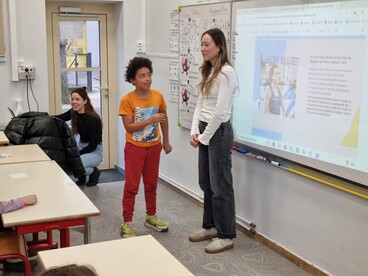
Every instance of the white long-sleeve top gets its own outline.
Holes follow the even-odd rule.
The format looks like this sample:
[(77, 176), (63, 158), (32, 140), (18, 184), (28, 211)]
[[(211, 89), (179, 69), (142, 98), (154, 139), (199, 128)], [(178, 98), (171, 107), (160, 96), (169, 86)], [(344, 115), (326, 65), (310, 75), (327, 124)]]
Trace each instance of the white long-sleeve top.
[[(224, 65), (221, 70), (212, 88), (212, 90), (208, 96), (203, 96), (203, 94), (199, 92), (199, 96), (194, 113), (191, 130), (191, 135), (198, 134), (198, 138), (201, 144), (208, 145), (210, 140), (216, 131), (223, 122), (227, 122), (230, 118), (234, 99), (238, 93), (238, 80), (234, 68), (229, 65)], [(200, 135), (199, 128), (199, 121), (207, 122), (207, 126), (204, 132)]]

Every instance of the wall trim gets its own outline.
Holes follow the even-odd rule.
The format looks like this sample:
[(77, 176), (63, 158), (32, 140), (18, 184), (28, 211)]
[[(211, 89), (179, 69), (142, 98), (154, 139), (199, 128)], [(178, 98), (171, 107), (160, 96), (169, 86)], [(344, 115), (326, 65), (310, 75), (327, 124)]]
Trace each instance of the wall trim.
[(125, 172), (124, 168), (120, 167), (122, 166), (115, 165), (115, 170), (121, 174), (125, 176)]
[[(236, 226), (237, 230), (267, 247), (293, 263), (308, 273), (314, 276), (326, 276), (331, 275), (326, 272), (303, 259), (265, 236), (255, 231), (255, 227), (250, 226), (253, 224), (237, 216), (237, 224)], [(166, 177), (160, 174), (159, 179), (161, 184), (162, 184), (188, 199), (203, 208), (203, 200), (198, 196), (196, 196), (192, 193), (188, 192), (184, 189), (172, 182)]]

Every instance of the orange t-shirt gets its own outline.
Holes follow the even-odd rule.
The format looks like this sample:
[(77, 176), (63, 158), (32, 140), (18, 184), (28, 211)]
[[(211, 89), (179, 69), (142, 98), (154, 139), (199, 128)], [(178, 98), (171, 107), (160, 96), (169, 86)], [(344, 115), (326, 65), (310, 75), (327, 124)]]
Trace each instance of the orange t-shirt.
[[(136, 96), (134, 92), (130, 92), (122, 97), (119, 108), (119, 116), (127, 115), (132, 116), (135, 122), (139, 122), (144, 120), (152, 116), (160, 111), (166, 110), (167, 106), (163, 96), (161, 92), (157, 90), (151, 89), (148, 97), (143, 99)], [(145, 147), (150, 147), (156, 145), (161, 142), (161, 137), (159, 125), (158, 123), (154, 124), (150, 124), (143, 129), (139, 131), (132, 133), (126, 132), (126, 141), (138, 146)]]

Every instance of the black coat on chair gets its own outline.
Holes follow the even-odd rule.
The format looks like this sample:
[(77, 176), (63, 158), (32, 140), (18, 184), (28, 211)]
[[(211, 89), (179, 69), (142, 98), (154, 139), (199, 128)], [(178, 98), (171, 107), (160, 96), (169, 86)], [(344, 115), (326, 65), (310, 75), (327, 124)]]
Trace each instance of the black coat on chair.
[(78, 177), (85, 174), (85, 170), (81, 161), (76, 141), (68, 125), (60, 119), (49, 115), (45, 112), (27, 112), (11, 119), (4, 131), (10, 142), (11, 143), (16, 145), (23, 144), (38, 144), (40, 147), (51, 159), (56, 161), (64, 170), (73, 172), (74, 177)]

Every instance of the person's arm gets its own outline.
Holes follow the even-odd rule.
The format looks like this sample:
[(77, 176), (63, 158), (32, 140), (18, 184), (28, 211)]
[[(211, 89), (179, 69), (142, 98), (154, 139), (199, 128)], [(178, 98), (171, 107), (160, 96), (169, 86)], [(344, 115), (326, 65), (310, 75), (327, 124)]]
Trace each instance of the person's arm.
[(286, 116), (286, 113), (284, 101), (282, 90), (280, 90), (281, 104), (282, 112), (282, 116)]
[(88, 146), (85, 147), (79, 151), (80, 155), (84, 154), (89, 153), (95, 150), (100, 142), (102, 141), (102, 123), (100, 119), (101, 118), (94, 117), (90, 117), (88, 121)]
[[(165, 121), (160, 122), (161, 129), (162, 133), (163, 144), (163, 148), (166, 154), (170, 153), (172, 151), (172, 147), (170, 143), (169, 142), (169, 126), (168, 119), (165, 120)], [(165, 114), (167, 119), (167, 116), (166, 110), (161, 110), (160, 113)]]
[(199, 144), (198, 136), (200, 132), (199, 131), (199, 120), (202, 108), (203, 102), (203, 97), (202, 93), (198, 90), (197, 91), (199, 96), (195, 109), (193, 116), (191, 130), (190, 145), (196, 148), (200, 145)]
[(61, 114), (54, 116), (56, 117), (64, 121), (64, 122), (72, 120), (71, 119), (71, 109), (69, 109), (69, 110)]
[(216, 103), (212, 113), (209, 121), (203, 133), (198, 136), (199, 142), (204, 145), (209, 145), (210, 140), (220, 126), (222, 122), (225, 122), (229, 109), (231, 103), (238, 85), (237, 78), (235, 72), (232, 68), (232, 71), (228, 70), (225, 71), (226, 75), (222, 72), (218, 75), (219, 80), (218, 93)]
[(124, 114), (123, 116), (122, 114), (122, 120), (126, 131), (130, 133), (133, 133), (139, 131), (143, 129), (147, 126), (151, 124), (155, 124), (160, 123), (167, 121), (167, 115), (163, 113), (156, 113), (156, 114), (142, 121), (138, 122), (134, 122), (134, 120), (133, 116)]
[(122, 121), (126, 132), (131, 133), (137, 132), (142, 130), (147, 126), (151, 124), (155, 124), (160, 123), (167, 120), (167, 118), (166, 114), (162, 113), (157, 113), (152, 116), (145, 119), (141, 121), (135, 122), (134, 119), (134, 108), (135, 110), (134, 103), (127, 96), (123, 96), (120, 103), (119, 110), (119, 115), (122, 117)]
[(0, 204), (0, 214), (1, 214), (16, 210), (25, 206), (32, 205), (36, 203), (37, 201), (37, 197), (34, 195), (28, 195), (23, 197), (9, 200), (10, 201), (1, 201)]
[(192, 120), (191, 131), (191, 136), (195, 135), (199, 135), (199, 120), (201, 113), (203, 102), (203, 94), (197, 88), (197, 95), (199, 95), (194, 112)]
[(269, 87), (268, 87), (265, 92), (265, 113), (270, 113), (270, 107), (271, 95), (271, 91)]

